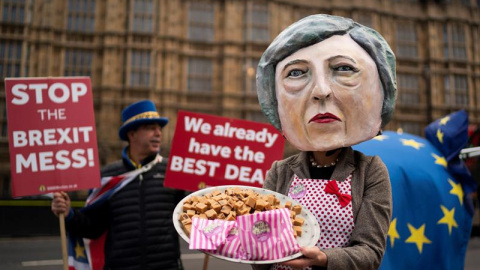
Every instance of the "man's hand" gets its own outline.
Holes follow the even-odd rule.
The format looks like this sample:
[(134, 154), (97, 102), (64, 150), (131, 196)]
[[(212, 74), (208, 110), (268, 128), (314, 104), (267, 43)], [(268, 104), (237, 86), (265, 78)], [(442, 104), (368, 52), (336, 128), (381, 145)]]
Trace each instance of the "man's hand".
[(63, 213), (66, 217), (68, 215), (70, 211), (71, 205), (70, 199), (67, 193), (63, 192), (55, 192), (54, 195), (51, 206), (52, 211), (57, 217), (58, 215)]
[(300, 249), (301, 253), (305, 256), (299, 258), (288, 261), (281, 263), (283, 265), (289, 266), (295, 269), (302, 269), (308, 266), (313, 266), (311, 265), (320, 266), (326, 266), (327, 264), (327, 257), (325, 253), (321, 251), (318, 247), (301, 247)]

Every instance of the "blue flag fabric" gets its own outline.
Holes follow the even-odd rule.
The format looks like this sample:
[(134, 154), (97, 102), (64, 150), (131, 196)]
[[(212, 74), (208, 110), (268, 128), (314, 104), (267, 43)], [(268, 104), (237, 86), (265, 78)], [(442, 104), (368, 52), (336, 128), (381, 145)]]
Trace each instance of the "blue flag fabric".
[[(460, 110), (435, 121), (426, 127), (425, 132), (426, 139), (434, 145), (446, 158), (448, 165), (448, 170), (452, 175), (454, 177), (461, 182), (463, 187), (465, 196), (476, 191), (477, 184), (472, 177), (466, 165), (459, 157), (461, 150), (467, 146), (469, 141), (468, 134), (468, 113), (464, 110)], [(466, 204), (467, 210), (473, 214), (474, 208), (473, 201), (466, 197)]]
[(91, 270), (87, 256), (83, 239), (70, 234), (68, 234), (68, 260), (69, 270)]
[(380, 268), (386, 270), (396, 269), (400, 270), (409, 269), (440, 269), (451, 270), (464, 268), (465, 255), (472, 227), (472, 216), (465, 206), (465, 185), (448, 171), (448, 164), (445, 155), (426, 139), (410, 134), (399, 134), (387, 131), (371, 140), (353, 147), (367, 155), (379, 155), (388, 168), (392, 185), (393, 209), (392, 221), (388, 232), (387, 243), (387, 249)]
[(427, 126), (425, 132), (426, 139), (434, 145), (446, 158), (448, 162), (459, 158), (460, 151), (468, 144), (468, 115), (464, 109), (460, 111), (456, 112), (437, 120)]

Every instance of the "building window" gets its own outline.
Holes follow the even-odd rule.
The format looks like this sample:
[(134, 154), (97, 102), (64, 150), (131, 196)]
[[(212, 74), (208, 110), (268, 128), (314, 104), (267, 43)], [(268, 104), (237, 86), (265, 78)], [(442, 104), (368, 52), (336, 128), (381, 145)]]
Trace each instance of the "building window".
[(67, 29), (69, 30), (83, 32), (87, 32), (89, 33), (94, 31), (95, 13), (95, 0), (69, 0), (68, 5), (68, 12)]
[(191, 2), (189, 10), (189, 26), (188, 37), (193, 40), (200, 41), (214, 41), (214, 8), (213, 4), (209, 3), (205, 3)]
[(253, 111), (247, 112), (247, 114), (246, 119), (251, 121), (263, 123), (269, 123), (269, 121), (266, 117), (261, 110), (259, 111)]
[(21, 67), (22, 47), (22, 43), (15, 41), (0, 41), (0, 77), (2, 81), (7, 77), (21, 77)]
[(398, 22), (396, 29), (396, 38), (397, 52), (396, 52), (399, 57), (417, 58), (418, 54), (417, 49), (417, 37), (414, 23), (408, 22)]
[(130, 81), (129, 86), (150, 86), (150, 78), (151, 58), (151, 54), (149, 51), (139, 50), (132, 50), (131, 53), (130, 76)]
[(420, 103), (420, 90), (418, 77), (414, 75), (408, 74), (403, 74), (399, 73), (397, 76), (398, 88), (399, 89), (398, 94), (399, 92), (398, 100), (399, 104), (408, 105), (414, 105)]
[(212, 60), (203, 58), (194, 58), (192, 57), (188, 59), (187, 78), (187, 90), (190, 92), (211, 92), (212, 90), (213, 68), (213, 64)]
[(450, 76), (444, 76), (444, 87), (445, 101), (445, 105), (454, 106), (460, 106), (464, 107), (468, 106), (468, 83), (467, 76), (463, 75), (456, 75)]
[(26, 12), (26, 0), (4, 0), (2, 6), (1, 5), (2, 11), (2, 21), (5, 22), (17, 23), (22, 24), (25, 22)]
[(309, 15), (314, 15), (319, 14), (326, 13), (328, 12), (320, 12), (314, 9), (301, 8), (296, 11), (295, 16), (296, 20), (294, 21), (297, 21), (306, 17), (311, 16)]
[(24, 73), (23, 72), (22, 76), (27, 76), (25, 77), (29, 76), (29, 66), (28, 59), (30, 59), (30, 48), (28, 45), (27, 48), (25, 52), (25, 56), (23, 58), (25, 62), (24, 63), (24, 69), (23, 67)]
[(373, 25), (372, 14), (367, 13), (363, 12), (359, 12), (355, 14), (354, 20), (359, 23), (365, 26), (372, 28), (374, 28)]
[(91, 76), (91, 73), (93, 54), (91, 51), (74, 49), (67, 49), (65, 55), (64, 76)]
[(153, 32), (153, 13), (154, 9), (153, 4), (153, 0), (134, 0), (133, 2), (132, 17), (130, 26), (130, 30), (134, 32), (138, 32), (151, 33)]
[(1, 97), (0, 100), (0, 109), (1, 113), (0, 124), (0, 138), (7, 138), (8, 136), (7, 118), (6, 105), (6, 101), (5, 97)]
[[(0, 80), (3, 82), (5, 78), (10, 77), (20, 77), (25, 75), (21, 73), (22, 51), (22, 43), (15, 41), (0, 41)], [(7, 138), (8, 134), (7, 125), (7, 121), (6, 106), (5, 97), (1, 95), (0, 100), (0, 138)]]
[(246, 82), (246, 88), (245, 86), (246, 93), (257, 93), (256, 82), (256, 72), (259, 60), (257, 59), (247, 59), (246, 62), (245, 66)]
[(255, 3), (250, 1), (247, 3), (247, 7), (245, 15), (245, 26), (246, 40), (253, 42), (270, 42), (269, 27), (269, 18), (268, 5), (265, 3)]
[(423, 127), (420, 123), (414, 122), (402, 122), (401, 124), (401, 128), (403, 132), (420, 136), (423, 136)]
[(466, 44), (465, 37), (465, 30), (463, 26), (459, 24), (454, 24), (450, 25), (444, 25), (443, 33), (444, 51), (444, 58), (446, 59), (467, 60)]

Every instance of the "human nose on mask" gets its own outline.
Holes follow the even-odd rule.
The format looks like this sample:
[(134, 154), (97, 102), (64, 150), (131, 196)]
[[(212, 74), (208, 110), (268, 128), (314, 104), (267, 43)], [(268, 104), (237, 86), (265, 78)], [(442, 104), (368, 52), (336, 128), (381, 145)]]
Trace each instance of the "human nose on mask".
[(332, 93), (330, 86), (323, 77), (320, 77), (315, 80), (312, 90), (311, 94), (313, 99), (318, 100), (322, 100), (326, 99), (330, 97)]

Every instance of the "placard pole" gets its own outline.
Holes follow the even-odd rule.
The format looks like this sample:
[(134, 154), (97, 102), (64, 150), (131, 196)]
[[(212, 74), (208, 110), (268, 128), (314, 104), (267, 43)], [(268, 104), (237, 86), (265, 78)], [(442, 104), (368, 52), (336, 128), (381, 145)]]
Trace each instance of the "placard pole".
[(62, 252), (63, 262), (63, 268), (64, 270), (68, 270), (68, 260), (67, 243), (65, 225), (65, 215), (62, 213), (60, 213), (59, 216), (60, 225), (61, 239)]
[(208, 268), (209, 255), (205, 254), (203, 268), (203, 270), (207, 270)]

